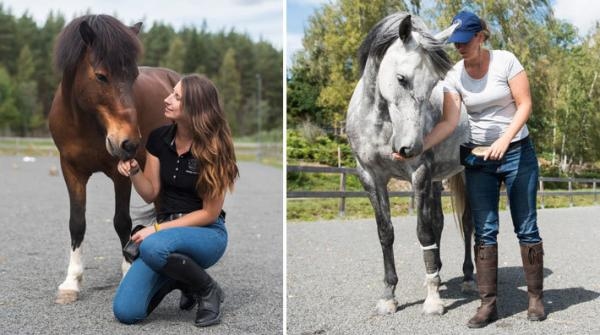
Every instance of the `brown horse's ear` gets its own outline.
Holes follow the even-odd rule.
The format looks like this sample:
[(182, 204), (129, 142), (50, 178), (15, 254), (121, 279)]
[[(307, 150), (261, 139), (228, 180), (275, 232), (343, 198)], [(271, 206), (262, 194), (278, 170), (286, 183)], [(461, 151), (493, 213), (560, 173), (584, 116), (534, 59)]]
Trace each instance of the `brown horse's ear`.
[(91, 46), (93, 43), (96, 37), (95, 33), (86, 21), (84, 21), (80, 24), (79, 29), (79, 31), (81, 36), (83, 40), (86, 45)]
[(411, 15), (407, 15), (401, 22), (399, 26), (399, 37), (403, 42), (405, 45), (411, 38), (412, 24), (411, 19)]
[(130, 27), (131, 31), (132, 30), (137, 36), (141, 30), (142, 24), (142, 22), (139, 22), (134, 25), (135, 26)]

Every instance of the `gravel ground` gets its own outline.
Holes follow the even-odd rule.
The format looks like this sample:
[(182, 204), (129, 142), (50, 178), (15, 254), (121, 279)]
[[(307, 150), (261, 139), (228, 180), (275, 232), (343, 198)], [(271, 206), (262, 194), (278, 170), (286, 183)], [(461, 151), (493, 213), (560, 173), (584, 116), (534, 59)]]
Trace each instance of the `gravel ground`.
[[(112, 315), (112, 299), (121, 277), (120, 269), (121, 259), (120, 244), (112, 224), (114, 202), (110, 180), (101, 174), (95, 174), (88, 183), (87, 230), (83, 246), (85, 272), (80, 300), (70, 305), (55, 305), (54, 300), (58, 285), (64, 280), (68, 263), (70, 239), (68, 228), (68, 197), (62, 176), (49, 176), (50, 168), (60, 166), (57, 157), (37, 158), (35, 162), (25, 162), (22, 157), (0, 157), (0, 334), (193, 334), (283, 334), (283, 255), (282, 170), (248, 162), (240, 163), (240, 179), (233, 194), (228, 196), (225, 205), (230, 240), (227, 252), (220, 262), (209, 270), (226, 292), (222, 324), (200, 330), (193, 326), (194, 312), (180, 311), (177, 306), (180, 293), (171, 293), (147, 320), (138, 325), (128, 326), (119, 323)], [(133, 206), (141, 206), (142, 200), (134, 194)]]
[(448, 311), (442, 316), (421, 315), (421, 306), (426, 295), (422, 254), (416, 236), (416, 217), (393, 218), (396, 239), (394, 247), (399, 280), (396, 293), (400, 308), (394, 315), (378, 316), (373, 314), (376, 302), (383, 290), (383, 263), (374, 220), (335, 221), (287, 224), (287, 334), (467, 334), (600, 334), (600, 271), (598, 259), (600, 232), (600, 206), (562, 209), (539, 210), (539, 224), (545, 247), (545, 304), (548, 314), (547, 320), (542, 322), (530, 322), (526, 320), (527, 297), (518, 244), (508, 212), (501, 213), (501, 230), (499, 238), (499, 320), (482, 330), (469, 330), (465, 323), (474, 313), (479, 304), (477, 296), (461, 294), (463, 247), (459, 232), (452, 218), (446, 217), (446, 227), (441, 244), (442, 266), (441, 276), (444, 283), (440, 293)]

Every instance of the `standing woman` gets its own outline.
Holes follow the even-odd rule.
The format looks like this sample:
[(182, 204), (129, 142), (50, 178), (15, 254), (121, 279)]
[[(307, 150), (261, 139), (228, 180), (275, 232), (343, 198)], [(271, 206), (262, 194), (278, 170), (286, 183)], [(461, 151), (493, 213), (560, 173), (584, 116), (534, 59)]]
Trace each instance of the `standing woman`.
[[(481, 304), (476, 313), (468, 322), (468, 328), (481, 328), (498, 318), (496, 305), (498, 256), (497, 237), (499, 229), (498, 211), (500, 188), (502, 181), (506, 186), (514, 229), (519, 240), (521, 254), (528, 289), (529, 303), (527, 316), (529, 320), (538, 321), (545, 319), (545, 313), (542, 301), (543, 292), (543, 247), (537, 224), (536, 200), (539, 171), (537, 159), (526, 124), (532, 110), (532, 103), (527, 75), (517, 58), (510, 52), (502, 50), (488, 50), (481, 46), (490, 37), (486, 23), (470, 11), (461, 11), (453, 18), (453, 23), (461, 23), (447, 41), (453, 43), (462, 58), (446, 76), (444, 88), (443, 118), (425, 138), (424, 151), (443, 141), (454, 131), (459, 121), (461, 102), (465, 105), (468, 115), (470, 130), (470, 143), (461, 146), (461, 163), (465, 165), (466, 185), (474, 223), (476, 272)], [(482, 150), (471, 150), (479, 146)], [(397, 159), (403, 159), (398, 155), (393, 155)]]
[(238, 174), (231, 132), (220, 104), (217, 90), (211, 81), (202, 76), (193, 74), (182, 77), (165, 101), (165, 115), (173, 124), (155, 129), (148, 138), (145, 168), (142, 172), (136, 160), (120, 161), (118, 167), (119, 173), (130, 177), (135, 189), (145, 201), (157, 203), (157, 224), (141, 229), (132, 236), (132, 241), (139, 244), (139, 256), (133, 263), (117, 290), (113, 304), (113, 310), (117, 319), (124, 323), (131, 324), (145, 319), (167, 293), (177, 288), (183, 291), (180, 309), (190, 309), (198, 302), (195, 326), (207, 326), (218, 323), (221, 318), (220, 305), (224, 298), (223, 291), (205, 270), (216, 263), (224, 253), (227, 245), (227, 231), (225, 225), (225, 214), (222, 208), (227, 190), (231, 191)]

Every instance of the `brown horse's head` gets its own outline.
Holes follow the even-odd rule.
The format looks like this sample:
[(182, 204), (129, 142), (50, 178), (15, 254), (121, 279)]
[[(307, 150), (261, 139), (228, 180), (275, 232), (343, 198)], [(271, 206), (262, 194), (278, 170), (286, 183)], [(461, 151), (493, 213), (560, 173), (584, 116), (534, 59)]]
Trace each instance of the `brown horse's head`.
[(77, 119), (82, 123), (88, 123), (98, 125), (87, 129), (91, 132), (88, 136), (103, 136), (107, 151), (113, 156), (123, 160), (134, 158), (141, 139), (133, 96), (133, 85), (138, 75), (137, 59), (141, 52), (141, 45), (137, 36), (142, 23), (129, 28), (113, 17), (106, 15), (87, 15), (76, 19), (66, 26), (57, 39), (55, 50), (55, 60), (57, 68), (63, 73), (62, 86), (62, 93)]

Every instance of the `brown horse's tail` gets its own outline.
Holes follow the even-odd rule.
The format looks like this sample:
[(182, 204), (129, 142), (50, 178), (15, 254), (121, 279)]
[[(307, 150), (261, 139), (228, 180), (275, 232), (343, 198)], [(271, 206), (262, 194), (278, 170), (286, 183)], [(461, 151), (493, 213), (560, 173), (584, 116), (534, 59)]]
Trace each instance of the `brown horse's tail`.
[(464, 172), (456, 174), (448, 179), (448, 183), (451, 191), (452, 192), (451, 201), (456, 222), (461, 233), (461, 238), (462, 236), (464, 240), (465, 223), (463, 217), (467, 205), (466, 198), (466, 190)]

